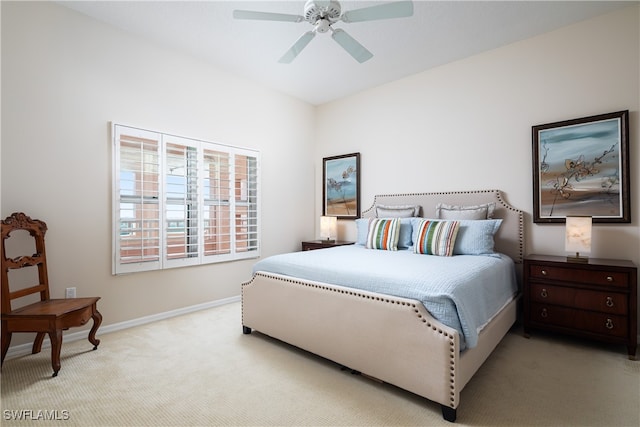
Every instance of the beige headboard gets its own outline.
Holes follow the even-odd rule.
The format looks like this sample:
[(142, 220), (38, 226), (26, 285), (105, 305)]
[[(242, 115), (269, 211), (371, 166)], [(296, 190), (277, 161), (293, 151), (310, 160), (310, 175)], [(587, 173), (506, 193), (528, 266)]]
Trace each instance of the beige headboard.
[(372, 206), (361, 213), (363, 218), (376, 217), (376, 205), (417, 205), (421, 206), (420, 216), (427, 218), (436, 218), (436, 204), (441, 203), (452, 205), (467, 206), (495, 202), (496, 206), (493, 217), (504, 219), (495, 237), (495, 250), (509, 256), (518, 264), (522, 264), (524, 247), (523, 218), (523, 212), (509, 205), (504, 199), (500, 190), (478, 190), (472, 191), (398, 194), (376, 195)]

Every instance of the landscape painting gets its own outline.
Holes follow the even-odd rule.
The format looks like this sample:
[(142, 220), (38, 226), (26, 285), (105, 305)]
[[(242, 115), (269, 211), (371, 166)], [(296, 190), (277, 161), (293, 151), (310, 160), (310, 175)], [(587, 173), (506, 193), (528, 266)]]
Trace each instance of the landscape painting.
[(323, 216), (335, 216), (339, 219), (355, 219), (360, 217), (360, 153), (351, 153), (351, 154), (329, 157), (323, 159)]

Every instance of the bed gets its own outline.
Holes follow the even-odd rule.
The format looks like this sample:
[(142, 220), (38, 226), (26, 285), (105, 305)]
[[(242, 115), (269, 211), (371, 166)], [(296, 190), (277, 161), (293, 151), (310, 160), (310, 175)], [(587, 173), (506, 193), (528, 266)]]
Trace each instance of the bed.
[[(456, 421), (461, 391), (515, 322), (524, 247), (523, 212), (508, 205), (499, 189), (469, 191), (378, 195), (357, 222), (358, 242), (354, 245), (268, 257), (256, 263), (251, 280), (242, 284), (242, 323), (244, 335), (254, 330), (331, 360), (350, 369), (401, 388), (440, 404), (444, 420)], [(454, 226), (457, 221), (457, 237), (451, 232), (457, 244), (468, 239), (480, 224), (497, 223), (491, 242), (493, 250), (468, 253), (452, 243), (446, 248), (445, 239), (439, 240), (445, 253), (441, 256), (416, 254), (415, 245), (427, 234), (425, 224)], [(448, 284), (453, 278), (452, 273), (425, 274), (416, 272), (412, 263), (417, 260), (422, 263), (447, 263), (463, 273), (478, 270), (478, 275), (462, 274), (462, 280), (483, 286), (467, 286), (474, 298), (479, 299), (478, 289), (493, 296), (477, 304), (461, 303), (457, 295), (450, 295)], [(414, 289), (414, 281), (403, 287), (392, 282), (409, 270), (408, 278), (428, 276), (448, 290), (435, 296), (446, 296), (456, 311), (453, 315), (441, 300), (434, 302)], [(399, 221), (404, 225), (395, 250), (371, 250), (377, 242), (365, 241), (374, 234), (369, 229), (372, 224), (395, 225), (394, 232), (400, 232)], [(359, 265), (358, 257), (372, 256), (393, 258), (392, 268), (383, 265), (381, 260), (365, 261), (381, 267), (359, 274), (342, 271), (338, 266), (338, 259), (350, 259), (350, 264)], [(315, 276), (300, 267), (308, 256), (313, 264), (337, 266), (326, 270), (324, 275)], [(483, 288), (504, 280), (508, 294), (505, 300), (494, 301), (493, 291)], [(401, 247), (408, 231), (412, 240), (409, 247)], [(474, 312), (476, 305), (487, 306), (480, 315)], [(480, 277), (502, 269), (508, 272)], [(397, 215), (405, 218), (391, 222)], [(384, 270), (391, 273), (383, 279)]]

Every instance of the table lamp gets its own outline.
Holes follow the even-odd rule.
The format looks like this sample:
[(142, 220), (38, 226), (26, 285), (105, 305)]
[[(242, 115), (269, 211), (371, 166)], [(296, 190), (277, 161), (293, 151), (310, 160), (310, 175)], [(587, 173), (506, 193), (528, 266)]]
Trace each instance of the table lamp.
[(320, 216), (320, 229), (321, 239), (325, 242), (331, 243), (335, 242), (335, 238), (337, 234), (337, 217), (333, 216)]
[(590, 254), (591, 250), (592, 218), (584, 216), (566, 216), (565, 243), (565, 251), (576, 255), (567, 255), (567, 262), (580, 262), (584, 263), (588, 262), (588, 257), (582, 255), (586, 254)]

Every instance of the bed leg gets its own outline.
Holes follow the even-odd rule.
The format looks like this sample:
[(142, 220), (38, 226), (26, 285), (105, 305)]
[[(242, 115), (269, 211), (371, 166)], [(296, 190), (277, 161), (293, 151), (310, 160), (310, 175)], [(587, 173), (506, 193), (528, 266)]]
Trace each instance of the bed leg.
[(251, 334), (252, 330), (250, 327), (247, 327), (243, 325), (243, 334)]
[(451, 422), (455, 422), (457, 413), (457, 410), (454, 408), (448, 407), (450, 406), (441, 405), (442, 412), (443, 418), (447, 421)]

